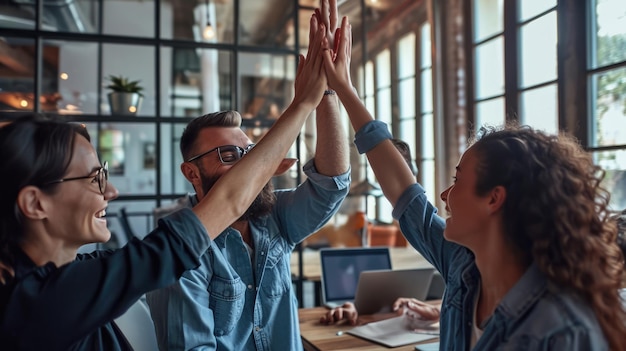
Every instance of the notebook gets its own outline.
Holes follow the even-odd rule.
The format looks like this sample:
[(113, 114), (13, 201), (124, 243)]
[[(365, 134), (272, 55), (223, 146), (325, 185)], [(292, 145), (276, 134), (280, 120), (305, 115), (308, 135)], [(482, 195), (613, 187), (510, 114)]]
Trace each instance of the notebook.
[(391, 259), (388, 247), (371, 247), (369, 248), (326, 248), (320, 250), (322, 302), (326, 307), (331, 308), (337, 307), (348, 301), (353, 303), (355, 296), (358, 282), (361, 272), (371, 270), (391, 269)]
[(354, 304), (359, 314), (369, 314), (390, 312), (392, 305), (398, 297), (411, 297), (422, 301), (426, 299), (435, 269), (431, 267), (427, 268), (396, 270), (385, 270), (367, 271), (361, 272), (356, 291)]

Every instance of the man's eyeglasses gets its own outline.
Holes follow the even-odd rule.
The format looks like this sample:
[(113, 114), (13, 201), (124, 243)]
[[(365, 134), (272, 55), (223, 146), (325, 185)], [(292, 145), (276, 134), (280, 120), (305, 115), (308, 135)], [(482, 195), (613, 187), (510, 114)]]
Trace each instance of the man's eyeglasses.
[(249, 144), (245, 149), (241, 147), (233, 145), (228, 145), (220, 146), (200, 154), (192, 157), (187, 160), (187, 162), (191, 162), (201, 158), (210, 153), (217, 151), (221, 163), (225, 165), (231, 165), (237, 162), (253, 148), (254, 148), (255, 144)]
[(106, 190), (108, 179), (108, 162), (105, 161), (102, 167), (97, 170), (95, 175), (91, 174), (86, 176), (66, 178), (54, 181), (49, 182), (43, 185), (48, 185), (58, 183), (82, 179), (86, 179), (93, 178), (93, 181), (97, 181), (101, 194), (105, 195), (104, 194)]

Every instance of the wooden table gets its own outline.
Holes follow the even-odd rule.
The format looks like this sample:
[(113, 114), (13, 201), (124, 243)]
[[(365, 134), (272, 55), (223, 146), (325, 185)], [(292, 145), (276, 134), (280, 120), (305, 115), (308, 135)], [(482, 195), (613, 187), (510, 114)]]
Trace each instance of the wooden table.
[[(354, 326), (345, 323), (341, 323), (337, 325), (325, 325), (319, 323), (320, 317), (326, 313), (327, 309), (323, 307), (299, 309), (299, 322), (302, 341), (304, 349), (308, 351), (341, 350), (382, 350), (415, 351), (415, 345), (425, 343), (432, 342), (433, 340), (426, 341), (418, 343), (413, 343), (394, 348), (391, 348), (345, 333)], [(398, 316), (394, 313), (359, 316), (359, 325)]]

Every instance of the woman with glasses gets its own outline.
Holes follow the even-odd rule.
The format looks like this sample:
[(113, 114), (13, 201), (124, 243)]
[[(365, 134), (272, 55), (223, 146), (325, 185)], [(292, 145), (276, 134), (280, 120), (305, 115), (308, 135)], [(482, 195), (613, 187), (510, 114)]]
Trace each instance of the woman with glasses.
[(113, 320), (121, 315), (147, 291), (173, 284), (185, 270), (195, 268), (211, 241), (244, 212), (273, 174), (295, 139), (307, 117), (321, 100), (326, 86), (320, 55), (324, 31), (316, 32), (307, 58), (301, 57), (295, 84), (295, 96), (292, 103), (259, 144), (244, 158), (233, 166), (234, 171), (224, 175), (196, 207), (179, 211), (161, 220), (158, 227), (142, 240), (132, 240), (123, 248), (113, 251), (98, 251), (85, 255), (77, 255), (78, 247), (88, 243), (106, 242), (110, 237), (105, 215), (108, 202), (118, 197), (118, 190), (107, 181), (107, 165), (100, 162), (84, 128), (77, 125), (46, 120), (36, 116), (19, 119), (0, 128), (0, 261), (3, 267), (0, 288), (0, 348), (4, 350), (130, 350), (130, 346)]
[(603, 171), (573, 138), (563, 134), (553, 135), (527, 127), (512, 124), (499, 128), (482, 128), (475, 139), (461, 157), (451, 184), (440, 196), (448, 214), (447, 218), (440, 217), (391, 141), (391, 136), (385, 123), (373, 119), (352, 89), (349, 74), (351, 43), (350, 27), (344, 19), (337, 53), (325, 52), (325, 67), (330, 87), (336, 90), (347, 111), (355, 132), (355, 143), (360, 154), (365, 152), (386, 197), (394, 206), (393, 213), (408, 241), (439, 271), (446, 282), (440, 317), (440, 350), (626, 350), (626, 313), (617, 292), (624, 273), (624, 259), (616, 242), (617, 229), (608, 206), (610, 194), (602, 187)]

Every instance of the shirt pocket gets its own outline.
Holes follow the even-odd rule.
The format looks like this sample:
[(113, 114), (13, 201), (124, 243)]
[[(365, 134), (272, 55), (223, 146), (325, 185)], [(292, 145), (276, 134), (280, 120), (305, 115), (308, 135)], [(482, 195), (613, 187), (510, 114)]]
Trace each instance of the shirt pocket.
[(221, 336), (229, 333), (233, 330), (241, 316), (243, 311), (245, 300), (245, 285), (239, 277), (232, 279), (227, 279), (216, 276), (213, 276), (209, 285), (209, 294), (210, 292), (209, 306), (213, 312), (215, 327), (214, 335)]
[(291, 285), (290, 266), (285, 254), (286, 246), (282, 239), (278, 238), (270, 244), (267, 254), (267, 257), (261, 285), (264, 292), (271, 298), (277, 298), (289, 291)]

